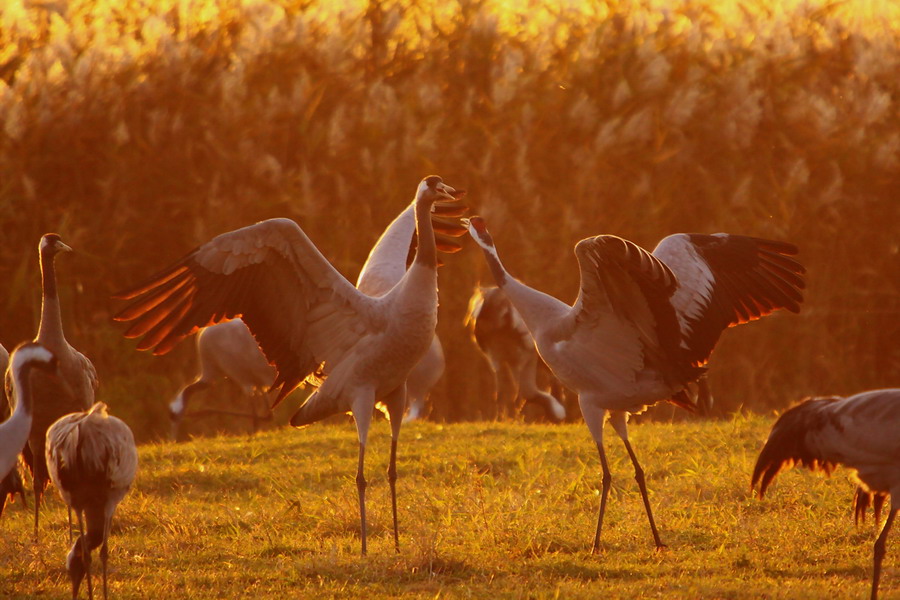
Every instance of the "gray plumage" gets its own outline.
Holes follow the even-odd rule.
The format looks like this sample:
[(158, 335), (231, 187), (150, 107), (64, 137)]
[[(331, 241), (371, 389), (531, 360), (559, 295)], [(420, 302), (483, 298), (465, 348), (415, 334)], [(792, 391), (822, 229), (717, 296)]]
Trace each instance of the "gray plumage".
[[(362, 553), (366, 553), (365, 482), (363, 464), (368, 432), (376, 400), (384, 404), (391, 419), (392, 436), (389, 475), (393, 507), (395, 545), (399, 542), (396, 522), (396, 446), (406, 399), (406, 377), (432, 344), (437, 316), (437, 248), (432, 209), (438, 201), (453, 202), (461, 193), (444, 184), (439, 176), (425, 177), (417, 189), (414, 210), (418, 243), (412, 265), (386, 293), (369, 295), (358, 289), (334, 269), (295, 222), (285, 219), (272, 219), (216, 237), (138, 287), (118, 296), (135, 301), (116, 316), (117, 320), (136, 321), (125, 334), (130, 337), (144, 336), (138, 347), (162, 354), (198, 328), (242, 315), (267, 358), (278, 369), (274, 387), (280, 389), (276, 403), (305, 379), (319, 386), (291, 419), (292, 426), (303, 426), (338, 413), (352, 411), (360, 440), (357, 476), (362, 534)], [(457, 223), (447, 223), (446, 230), (465, 232)]]
[[(494, 377), (494, 402), (497, 408), (498, 417), (510, 417), (525, 409), (527, 405), (538, 407), (545, 419), (556, 424), (566, 419), (566, 409), (558, 399), (537, 385), (538, 367), (546, 369), (535, 348), (533, 339), (520, 315), (500, 288), (478, 286), (471, 297), (464, 321), (473, 339), (490, 366)], [(512, 380), (512, 389), (507, 389), (505, 383), (508, 378)]]
[(900, 495), (900, 388), (867, 391), (848, 397), (823, 397), (809, 399), (783, 413), (774, 425), (755, 465), (750, 487), (759, 486), (759, 498), (763, 497), (768, 487), (780, 471), (798, 465), (830, 474), (839, 464), (851, 470), (859, 486), (854, 498), (854, 512), (857, 522), (864, 519), (867, 508), (873, 505), (877, 525), (884, 502), (889, 502), (888, 516), (874, 545), (871, 596), (873, 600), (877, 597), (882, 562), (886, 551), (886, 540), (899, 507), (892, 502)]
[[(42, 496), (49, 481), (49, 475), (44, 461), (46, 432), (49, 426), (64, 414), (86, 410), (92, 406), (98, 386), (97, 373), (91, 361), (69, 343), (65, 337), (58, 293), (54, 261), (58, 253), (71, 251), (70, 247), (63, 243), (57, 234), (49, 233), (42, 236), (39, 249), (42, 284), (42, 304), (39, 331), (34, 341), (46, 348), (56, 356), (58, 363), (58, 373), (36, 372), (32, 375), (33, 421), (28, 443), (28, 451), (22, 455), (32, 472), (35, 497), (35, 538), (38, 534), (39, 514)], [(12, 403), (14, 383), (7, 369), (6, 382), (7, 397)]]
[(693, 410), (694, 406), (684, 389), (705, 372), (705, 364), (721, 332), (728, 327), (760, 318), (782, 307), (797, 312), (802, 298), (804, 268), (790, 256), (798, 252), (793, 244), (727, 234), (674, 234), (663, 239), (652, 253), (619, 236), (603, 235), (582, 240), (574, 247), (581, 275), (581, 290), (573, 307), (512, 278), (502, 265), (484, 221), (477, 216), (468, 220), (470, 236), (481, 246), (494, 279), (520, 313), (534, 339), (540, 355), (566, 387), (578, 393), (581, 411), (599, 452), (603, 474), (600, 509), (592, 549), (597, 551), (611, 478), (602, 440), (604, 423), (608, 418), (629, 452), (656, 547), (663, 547), (651, 510), (643, 472), (627, 436), (627, 416), (665, 400)]
[[(269, 364), (246, 325), (240, 318), (203, 328), (196, 336), (196, 347), (200, 372), (191, 383), (179, 390), (169, 407), (173, 439), (178, 437), (178, 429), (184, 417), (191, 399), (195, 394), (207, 389), (221, 380), (228, 379), (237, 385), (249, 405), (249, 412), (245, 413), (226, 409), (203, 411), (250, 417), (255, 431), (260, 419), (272, 418), (266, 390), (275, 381), (275, 369)], [(260, 397), (265, 405), (262, 413), (256, 411)]]
[(4, 487), (0, 489), (0, 514), (8, 496), (17, 492), (21, 493), (24, 501), (24, 493), (18, 473), (18, 457), (28, 441), (33, 419), (32, 373), (39, 369), (54, 375), (57, 369), (57, 360), (49, 350), (35, 343), (24, 343), (17, 347), (10, 358), (4, 348), (2, 358), (7, 364), (10, 376), (15, 383), (13, 387), (15, 411), (0, 425), (0, 477), (5, 482)]
[(108, 414), (106, 405), (99, 401), (87, 411), (66, 415), (55, 422), (46, 432), (46, 463), (52, 480), (62, 498), (78, 517), (80, 533), (67, 556), (67, 569), (72, 586), (72, 598), (77, 598), (81, 581), (87, 576), (89, 596), (93, 595), (90, 575), (91, 551), (99, 546), (102, 569), (104, 598), (107, 598), (107, 575), (108, 541), (113, 513), (134, 482), (138, 461), (137, 450), (131, 430), (122, 420)]

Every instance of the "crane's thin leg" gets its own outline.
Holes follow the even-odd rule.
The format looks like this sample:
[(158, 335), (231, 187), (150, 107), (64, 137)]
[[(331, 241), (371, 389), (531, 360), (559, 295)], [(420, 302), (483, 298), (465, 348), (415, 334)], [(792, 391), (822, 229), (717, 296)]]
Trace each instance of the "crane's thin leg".
[(579, 396), (579, 403), (585, 421), (594, 439), (599, 453), (603, 475), (602, 484), (600, 509), (598, 514), (597, 525), (591, 551), (594, 555), (599, 549), (599, 543), (608, 496), (611, 485), (611, 474), (603, 446), (603, 427), (606, 416), (606, 411), (582, 396)]
[(596, 530), (594, 540), (592, 545), (591, 554), (596, 554), (599, 550), (599, 544), (603, 520), (609, 492), (611, 485), (611, 474), (601, 439), (597, 444), (597, 448), (599, 453), (603, 475), (602, 482), (601, 501)]
[(33, 480), (35, 500), (34, 517), (34, 538), (36, 542), (39, 540), (39, 512), (44, 489), (47, 484), (37, 477), (36, 476)]
[(252, 428), (253, 433), (257, 433), (259, 428), (259, 419), (257, 413), (257, 398), (256, 393), (252, 392), (248, 396), (250, 408), (250, 413)]
[(697, 382), (698, 389), (697, 398), (697, 403), (700, 409), (701, 414), (708, 417), (712, 412), (714, 404), (714, 399), (711, 392), (708, 380), (706, 375), (702, 375)]
[(886, 540), (896, 514), (900, 507), (894, 506), (894, 500), (892, 495), (891, 500), (891, 506), (886, 520), (880, 534), (875, 543), (874, 548), (874, 564), (871, 597), (872, 600), (876, 600), (879, 584), (882, 561), (886, 552)]
[(353, 404), (352, 411), (358, 432), (359, 446), (358, 465), (356, 479), (359, 501), (361, 528), (361, 553), (364, 557), (367, 553), (367, 537), (366, 516), (365, 495), (367, 484), (364, 474), (364, 461), (368, 432), (374, 408), (374, 394), (364, 394), (358, 397)]
[(391, 494), (395, 549), (399, 553), (399, 537), (397, 511), (396, 490), (397, 471), (396, 466), (396, 456), (399, 434), (406, 405), (406, 387), (405, 383), (383, 400), (387, 409), (391, 426), (391, 448), (388, 475)]
[(620, 411), (611, 411), (611, 423), (621, 438), (632, 461), (635, 471), (635, 478), (639, 486), (642, 498), (656, 546), (658, 550), (667, 547), (661, 541), (652, 513), (644, 477), (644, 472), (639, 463), (627, 436), (627, 413)]
[(105, 518), (102, 542), (100, 550), (100, 556), (102, 567), (103, 589), (103, 594), (104, 600), (107, 600), (108, 591), (107, 590), (107, 571), (108, 549), (108, 539), (111, 526), (111, 514)]
[(72, 541), (73, 534), (73, 530), (72, 511), (71, 506), (67, 506), (68, 512), (68, 522), (69, 540), (70, 544)]
[[(85, 519), (82, 510), (76, 513), (80, 532), (77, 542), (80, 546), (82, 565), (87, 582), (89, 599), (93, 600), (93, 592), (91, 576), (90, 552), (88, 545), (87, 532), (85, 528)], [(77, 597), (78, 585), (74, 583), (73, 588), (73, 600)]]

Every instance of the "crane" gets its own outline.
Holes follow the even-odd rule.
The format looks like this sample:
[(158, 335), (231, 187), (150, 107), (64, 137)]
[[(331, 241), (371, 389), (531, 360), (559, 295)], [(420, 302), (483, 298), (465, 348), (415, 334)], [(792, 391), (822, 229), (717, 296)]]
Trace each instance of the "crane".
[(886, 540), (899, 508), (893, 501), (900, 493), (900, 388), (871, 390), (846, 397), (835, 396), (810, 398), (784, 412), (775, 423), (754, 467), (750, 488), (759, 487), (759, 498), (763, 497), (768, 487), (780, 471), (796, 464), (829, 474), (840, 464), (850, 469), (859, 486), (854, 498), (854, 512), (857, 523), (864, 518), (869, 505), (874, 507), (876, 526), (885, 501), (891, 501), (887, 516), (874, 545), (871, 599), (877, 598), (882, 562), (886, 552)]
[(356, 483), (359, 497), (362, 555), (367, 553), (364, 462), (368, 433), (376, 400), (385, 406), (391, 422), (391, 449), (388, 476), (391, 492), (395, 547), (399, 547), (396, 505), (396, 448), (406, 400), (406, 378), (432, 344), (437, 317), (437, 245), (434, 232), (465, 233), (457, 221), (432, 223), (435, 215), (462, 194), (435, 175), (422, 179), (415, 194), (414, 212), (417, 240), (413, 264), (385, 294), (370, 294), (353, 286), (322, 255), (298, 225), (289, 219), (272, 219), (217, 236), (139, 286), (118, 296), (133, 301), (114, 318), (134, 322), (124, 334), (128, 337), (144, 336), (138, 346), (162, 354), (199, 328), (242, 315), (270, 363), (274, 363), (278, 372), (273, 387), (279, 390), (276, 403), (305, 380), (318, 386), (291, 419), (292, 426), (301, 427), (341, 412), (351, 412), (356, 423), (359, 445)]
[(592, 552), (597, 552), (611, 479), (603, 442), (603, 423), (608, 419), (629, 453), (656, 547), (663, 547), (652, 513), (643, 472), (627, 435), (627, 417), (663, 400), (694, 411), (695, 406), (684, 389), (706, 371), (704, 366), (724, 328), (760, 318), (782, 307), (798, 313), (802, 296), (804, 268), (791, 257), (798, 252), (793, 244), (730, 234), (674, 234), (663, 239), (651, 253), (632, 242), (610, 234), (583, 239), (574, 247), (581, 278), (580, 293), (573, 307), (512, 278), (502, 264), (484, 219), (474, 216), (466, 222), (471, 236), (480, 245), (494, 279), (521, 315), (542, 358), (565, 386), (578, 393), (581, 412), (596, 444), (603, 472), (601, 500)]
[[(240, 318), (216, 324), (200, 330), (196, 337), (196, 345), (200, 371), (191, 383), (180, 389), (175, 398), (168, 406), (173, 439), (177, 438), (180, 424), (185, 415), (188, 404), (193, 395), (207, 389), (221, 379), (229, 379), (239, 387), (243, 396), (249, 400), (250, 413), (246, 415), (251, 417), (255, 431), (260, 417), (257, 412), (257, 400), (275, 380), (275, 369), (269, 364), (246, 325)], [(244, 416), (245, 414), (221, 410), (227, 414)], [(271, 414), (266, 400), (266, 410)]]
[[(33, 410), (31, 376), (33, 371), (42, 370), (51, 374), (57, 371), (57, 360), (49, 350), (36, 343), (22, 343), (14, 350), (9, 363), (9, 369), (15, 384), (13, 388), (16, 395), (14, 401), (15, 409), (10, 417), (0, 424), (0, 477), (5, 479), (11, 475), (18, 481), (17, 473), (18, 457), (28, 440), (33, 418)], [(5, 503), (7, 490), (5, 489), (0, 502)], [(12, 489), (7, 492), (11, 494), (18, 490)]]
[(100, 545), (104, 600), (107, 596), (107, 576), (108, 542), (113, 514), (133, 483), (139, 459), (132, 431), (122, 420), (108, 414), (107, 406), (99, 401), (87, 411), (65, 415), (51, 425), (46, 434), (46, 460), (50, 477), (63, 500), (77, 515), (80, 533), (67, 555), (66, 564), (72, 587), (72, 598), (77, 598), (81, 581), (87, 576), (89, 596), (93, 597), (92, 585), (90, 576), (91, 552)]
[[(499, 288), (477, 286), (470, 300), (464, 322), (477, 346), (488, 362), (494, 377), (494, 396), (498, 416), (510, 416), (524, 406), (516, 407), (516, 399), (522, 397), (526, 405), (530, 403), (538, 407), (549, 421), (558, 423), (566, 419), (566, 410), (562, 403), (551, 394), (540, 389), (537, 383), (537, 368), (543, 364), (536, 351), (532, 337), (520, 315)], [(504, 384), (504, 373), (513, 380), (513, 389), (506, 393)]]
[[(92, 406), (99, 383), (96, 371), (91, 361), (68, 342), (64, 333), (55, 269), (55, 258), (59, 253), (73, 251), (56, 233), (47, 233), (40, 239), (39, 250), (40, 267), (42, 282), (42, 302), (39, 329), (34, 341), (48, 349), (56, 356), (58, 363), (58, 373), (35, 372), (32, 377), (33, 418), (27, 451), (23, 451), (23, 458), (32, 472), (35, 498), (34, 519), (34, 532), (37, 539), (41, 500), (49, 480), (46, 464), (43, 460), (47, 428), (60, 417), (69, 413), (86, 410)], [(8, 370), (5, 380), (7, 398), (13, 403), (15, 383)]]

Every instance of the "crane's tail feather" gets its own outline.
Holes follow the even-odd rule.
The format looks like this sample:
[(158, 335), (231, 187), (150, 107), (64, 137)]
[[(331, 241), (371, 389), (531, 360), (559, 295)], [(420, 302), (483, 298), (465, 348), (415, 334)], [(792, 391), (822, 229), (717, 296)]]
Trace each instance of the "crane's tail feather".
[(862, 522), (865, 522), (867, 510), (871, 505), (875, 518), (876, 527), (880, 522), (883, 507), (888, 495), (887, 493), (868, 491), (860, 485), (856, 491), (853, 502), (854, 519), (857, 526)]
[(320, 394), (318, 390), (310, 395), (293, 416), (290, 421), (291, 426), (300, 428), (329, 417), (347, 411), (340, 406), (339, 398), (327, 396)]
[(751, 480), (751, 490), (759, 484), (759, 498), (763, 497), (767, 488), (780, 471), (791, 468), (797, 463), (814, 471), (820, 470), (829, 475), (835, 468), (837, 464), (817, 454), (815, 449), (806, 443), (808, 433), (827, 424), (830, 417), (826, 408), (837, 398), (816, 398), (807, 400), (783, 413), (775, 423), (755, 465)]

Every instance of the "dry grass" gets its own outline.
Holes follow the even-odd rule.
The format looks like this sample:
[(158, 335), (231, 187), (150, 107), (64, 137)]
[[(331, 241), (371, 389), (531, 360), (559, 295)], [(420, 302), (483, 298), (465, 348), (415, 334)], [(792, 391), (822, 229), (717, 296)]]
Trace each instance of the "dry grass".
[[(39, 299), (35, 246), (41, 233), (56, 229), (80, 254), (63, 258), (59, 268), (69, 337), (97, 363), (107, 398), (123, 399), (117, 409), (145, 440), (164, 430), (164, 402), (188, 375), (189, 344), (162, 361), (136, 354), (110, 322), (110, 293), (142, 278), (213, 235), (272, 215), (293, 217), (351, 280), (382, 229), (407, 202), (420, 176), (438, 171), (450, 184), (468, 188), (475, 209), (486, 217), (509, 267), (521, 279), (568, 300), (574, 297), (578, 278), (570, 248), (582, 237), (612, 231), (647, 246), (675, 231), (732, 231), (798, 242), (809, 271), (808, 299), (801, 317), (781, 315), (727, 334), (713, 360), (712, 383), (723, 412), (741, 406), (768, 410), (810, 393), (840, 393), (887, 385), (900, 372), (900, 249), (898, 243), (900, 164), (900, 27), (893, 4), (806, 2), (595, 2), (573, 5), (462, 0), (453, 4), (417, 0), (328, 3), (305, 0), (100, 1), (8, 1), (0, 15), (0, 276), (7, 285), (0, 323), (0, 341), (9, 346), (34, 335)], [(477, 419), (487, 372), (460, 325), (467, 298), (477, 280), (488, 276), (476, 251), (454, 256), (442, 273), (441, 335), (448, 348), (448, 372), (436, 395), (436, 419)]]
[[(415, 424), (405, 429), (400, 449), (398, 482), (401, 552), (394, 553), (386, 475), (389, 433), (385, 422), (373, 427), (368, 456), (370, 556), (360, 559), (355, 483), (356, 443), (350, 424), (268, 432), (259, 436), (198, 439), (189, 443), (142, 446), (136, 487), (120, 506), (111, 538), (111, 593), (114, 598), (597, 598), (862, 598), (868, 591), (874, 530), (870, 522), (855, 530), (849, 505), (855, 488), (842, 471), (829, 480), (801, 470), (783, 474), (762, 502), (749, 492), (750, 470), (773, 419), (755, 416), (707, 423), (643, 424), (632, 428), (632, 439), (647, 474), (650, 497), (667, 551), (656, 553), (627, 455), (610, 428), (607, 446), (614, 478), (599, 556), (589, 554), (598, 505), (599, 459), (584, 425), (528, 426), (513, 424)], [(54, 492), (44, 511), (41, 545), (31, 542), (32, 515), (15, 505), (0, 523), (0, 597), (62, 597), (67, 593), (65, 511)], [(900, 589), (896, 542), (890, 542), (881, 585), (886, 598)]]

